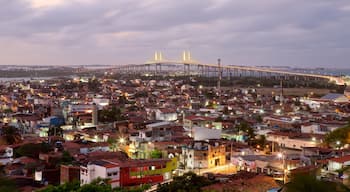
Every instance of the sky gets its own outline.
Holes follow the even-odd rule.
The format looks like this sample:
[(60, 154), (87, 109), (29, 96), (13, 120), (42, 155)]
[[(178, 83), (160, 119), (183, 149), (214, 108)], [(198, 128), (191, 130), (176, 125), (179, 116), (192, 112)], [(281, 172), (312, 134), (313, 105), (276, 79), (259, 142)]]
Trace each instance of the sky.
[(215, 63), (219, 57), (224, 65), (284, 66), (309, 67), (350, 68), (350, 0), (0, 0), (0, 65), (80, 65), (103, 64), (111, 65), (128, 64), (140, 64), (152, 59), (155, 51), (161, 51), (164, 59), (181, 60), (182, 50), (190, 50), (194, 60), (204, 63)]

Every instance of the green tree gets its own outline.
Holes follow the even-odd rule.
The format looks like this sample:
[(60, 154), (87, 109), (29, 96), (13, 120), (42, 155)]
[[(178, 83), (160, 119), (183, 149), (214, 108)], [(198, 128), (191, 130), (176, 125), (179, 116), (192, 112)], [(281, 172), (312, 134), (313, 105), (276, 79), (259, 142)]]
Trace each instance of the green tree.
[(15, 192), (19, 191), (16, 187), (15, 183), (11, 180), (5, 177), (1, 176), (0, 177), (0, 191), (3, 192)]
[(255, 138), (255, 134), (254, 129), (246, 122), (244, 121), (235, 126), (237, 132), (239, 133), (242, 132), (248, 137), (248, 140), (251, 140)]
[(11, 145), (17, 143), (19, 143), (21, 140), (21, 136), (17, 128), (16, 128), (12, 126), (4, 126), (2, 129), (2, 138), (7, 144)]
[(150, 155), (152, 159), (157, 159), (162, 158), (162, 151), (156, 149), (152, 151), (151, 151)]
[(124, 120), (124, 118), (121, 113), (121, 110), (119, 109), (114, 106), (110, 109), (106, 109), (99, 111), (98, 115), (99, 121), (104, 122), (111, 122)]
[(74, 159), (73, 158), (68, 151), (63, 151), (61, 160), (61, 164), (67, 164), (65, 165), (70, 164), (72, 163)]
[(199, 176), (192, 172), (188, 172), (181, 176), (174, 177), (173, 181), (171, 183), (159, 185), (157, 189), (158, 192), (183, 192), (187, 191), (192, 192), (201, 192), (202, 190), (201, 188), (209, 185), (213, 182), (210, 181), (206, 178), (202, 176)]
[(318, 180), (315, 175), (311, 174), (298, 174), (293, 177), (291, 181), (285, 185), (286, 192), (332, 192), (344, 192), (349, 190), (344, 186), (344, 185), (333, 182)]
[(32, 143), (28, 143), (30, 144), (25, 144), (15, 150), (16, 157), (17, 156), (26, 156), (34, 158), (38, 158), (39, 154), (42, 153), (49, 153), (47, 152), (51, 151), (51, 147), (49, 144), (45, 143), (37, 143), (39, 144)]
[(347, 125), (347, 126), (340, 128), (337, 129), (331, 132), (326, 135), (325, 141), (327, 145), (335, 147), (339, 147), (344, 145), (349, 142), (348, 141), (348, 140), (350, 132), (350, 125)]

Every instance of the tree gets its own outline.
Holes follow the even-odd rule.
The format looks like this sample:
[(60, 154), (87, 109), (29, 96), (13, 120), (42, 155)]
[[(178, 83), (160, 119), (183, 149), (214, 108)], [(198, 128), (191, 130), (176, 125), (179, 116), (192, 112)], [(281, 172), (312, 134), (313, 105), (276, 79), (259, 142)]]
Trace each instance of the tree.
[(315, 175), (311, 174), (298, 174), (293, 177), (292, 178), (291, 182), (287, 183), (285, 186), (286, 190), (284, 191), (289, 192), (300, 192), (304, 191), (311, 192), (330, 192), (328, 191), (337, 192), (349, 191), (348, 190), (344, 185), (333, 182), (318, 180)]
[(9, 192), (14, 192), (19, 191), (16, 187), (14, 182), (13, 181), (6, 178), (7, 177), (0, 176), (0, 191)]
[(98, 115), (99, 121), (104, 122), (111, 122), (124, 120), (123, 116), (122, 118), (121, 110), (119, 109), (114, 106), (110, 109), (106, 109), (99, 111)]
[(39, 143), (37, 144), (31, 143), (27, 144), (25, 144), (15, 150), (15, 152), (17, 156), (26, 156), (34, 158), (38, 158), (39, 154), (42, 153), (49, 153), (47, 152), (51, 151), (51, 147), (49, 144), (45, 143)]
[(159, 185), (157, 189), (158, 192), (171, 192), (184, 191), (201, 192), (202, 190), (201, 188), (209, 185), (213, 183), (206, 178), (202, 176), (199, 176), (192, 172), (188, 172), (181, 176), (174, 177), (173, 181), (171, 183)]
[(255, 134), (254, 129), (246, 122), (244, 121), (242, 122), (235, 127), (238, 133), (243, 132), (248, 138), (248, 140), (254, 139), (255, 138)]
[(61, 160), (61, 164), (70, 164), (72, 163), (74, 159), (73, 158), (68, 151), (63, 151)]
[(99, 178), (89, 183), (91, 184), (86, 184), (82, 186), (81, 187), (79, 181), (75, 181), (63, 184), (58, 186), (54, 186), (50, 185), (44, 189), (37, 191), (40, 192), (142, 192), (150, 188), (150, 185), (145, 184), (147, 185), (138, 186), (130, 188), (120, 188), (122, 187), (112, 189), (111, 185), (109, 183), (108, 179), (103, 179)]
[(16, 128), (12, 126), (6, 126), (2, 128), (2, 137), (6, 143), (10, 145), (18, 143), (21, 141), (21, 136), (17, 128)]
[(347, 143), (349, 142), (350, 129), (350, 125), (347, 125), (347, 126), (340, 128), (337, 129), (327, 134), (325, 140), (326, 144), (331, 146), (338, 147), (342, 146)]
[(154, 149), (156, 150), (151, 151), (150, 155), (152, 159), (157, 159), (162, 158), (162, 152), (160, 150)]

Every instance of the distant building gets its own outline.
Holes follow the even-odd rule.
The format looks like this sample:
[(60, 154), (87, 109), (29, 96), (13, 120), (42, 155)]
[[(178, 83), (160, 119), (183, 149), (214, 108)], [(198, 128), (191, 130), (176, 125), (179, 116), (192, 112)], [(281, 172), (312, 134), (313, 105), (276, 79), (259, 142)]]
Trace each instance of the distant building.
[(221, 137), (222, 130), (220, 129), (214, 129), (202, 127), (194, 127), (193, 130), (193, 136), (194, 140), (198, 141), (201, 140), (216, 139), (220, 139)]
[(177, 119), (177, 115), (176, 110), (172, 109), (167, 109), (161, 108), (163, 109), (157, 109), (155, 112), (155, 114), (156, 120), (167, 121), (176, 121)]
[(344, 94), (349, 100), (350, 98), (350, 86), (347, 86), (345, 90), (344, 89)]
[(278, 145), (279, 147), (293, 149), (297, 150), (301, 150), (305, 147), (315, 147), (320, 143), (321, 139), (320, 140), (320, 135), (315, 136), (317, 135), (303, 134), (294, 133), (278, 132), (270, 132), (272, 133), (268, 133), (266, 139), (271, 142)]
[(344, 94), (330, 93), (320, 98), (320, 100), (326, 101), (329, 102), (340, 103), (344, 103), (349, 102), (349, 100)]
[(182, 160), (186, 167), (191, 169), (212, 168), (218, 166), (225, 165), (226, 163), (226, 147), (218, 141), (194, 141), (194, 142), (187, 146), (183, 148), (182, 155), (183, 159)]
[(112, 188), (124, 186), (129, 186), (145, 184), (158, 183), (171, 179), (171, 175), (172, 171), (176, 169), (177, 163), (176, 157), (172, 160), (166, 159), (144, 160), (135, 160), (121, 161), (117, 159), (103, 160), (98, 160), (90, 162), (87, 166), (81, 166), (80, 177), (82, 185), (90, 183), (94, 180), (98, 178), (106, 179), (110, 179), (110, 183)]
[(80, 181), (81, 185), (87, 184), (98, 178), (106, 179), (110, 179), (110, 183), (112, 187), (112, 188), (119, 187), (120, 185), (120, 168), (119, 164), (111, 162), (104, 160), (98, 160), (90, 162), (87, 166), (81, 166), (80, 175)]
[(80, 167), (76, 166), (65, 165), (61, 165), (60, 172), (60, 184), (62, 184), (74, 181), (75, 180), (80, 181)]
[(345, 167), (345, 166), (349, 166), (350, 164), (350, 155), (345, 156), (339, 157), (338, 157), (330, 159), (329, 158), (328, 165), (328, 170), (331, 171), (336, 171), (341, 169)]

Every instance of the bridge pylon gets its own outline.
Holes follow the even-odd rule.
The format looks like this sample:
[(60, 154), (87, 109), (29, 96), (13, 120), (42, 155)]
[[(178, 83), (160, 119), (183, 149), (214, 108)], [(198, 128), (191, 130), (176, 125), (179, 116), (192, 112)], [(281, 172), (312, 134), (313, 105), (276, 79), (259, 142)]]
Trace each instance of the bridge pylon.
[(191, 52), (189, 51), (183, 51), (182, 57), (182, 61), (185, 63), (192, 63), (193, 61), (191, 56)]

